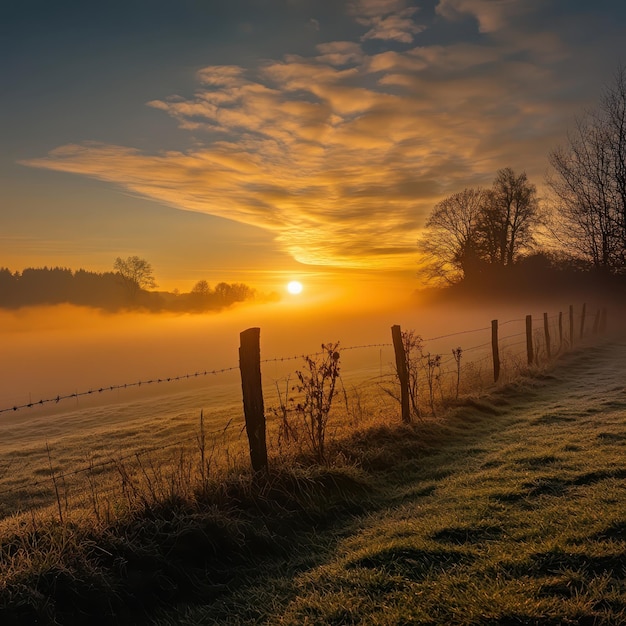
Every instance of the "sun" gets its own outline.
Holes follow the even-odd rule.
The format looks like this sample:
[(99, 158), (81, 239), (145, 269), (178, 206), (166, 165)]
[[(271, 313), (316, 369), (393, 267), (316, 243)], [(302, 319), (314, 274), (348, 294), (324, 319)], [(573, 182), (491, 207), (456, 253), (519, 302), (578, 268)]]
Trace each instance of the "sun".
[(303, 290), (303, 286), (301, 282), (295, 280), (290, 282), (287, 285), (287, 290), (290, 294), (295, 295), (296, 295), (300, 294)]

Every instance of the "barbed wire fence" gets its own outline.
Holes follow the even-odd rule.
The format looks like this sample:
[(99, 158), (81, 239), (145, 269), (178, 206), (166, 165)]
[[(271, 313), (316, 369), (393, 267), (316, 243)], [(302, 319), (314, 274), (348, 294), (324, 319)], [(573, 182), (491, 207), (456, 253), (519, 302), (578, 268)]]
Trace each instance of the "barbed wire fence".
[[(151, 459), (156, 455), (171, 452), (182, 455), (184, 450), (194, 449), (201, 457), (201, 471), (207, 473), (219, 454), (229, 454), (229, 445), (236, 439), (240, 444), (248, 422), (234, 417), (223, 426), (207, 430), (201, 410), (199, 427), (193, 434), (163, 444), (140, 448), (128, 453), (109, 454), (109, 458), (96, 460), (91, 457), (82, 466), (66, 469), (53, 464), (53, 453), (46, 442), (45, 459), (41, 454), (33, 475), (7, 480), (11, 467), (10, 459), (0, 466), (0, 517), (49, 507), (56, 500), (60, 518), (70, 506), (70, 493), (80, 494), (89, 501), (93, 511), (100, 515), (96, 499), (115, 487), (102, 485), (94, 489), (97, 477), (107, 473), (118, 473), (118, 487), (129, 500), (131, 475), (142, 475), (148, 484), (156, 485), (160, 472)], [(569, 317), (569, 335), (563, 327), (563, 314), (544, 315), (544, 329), (531, 328), (529, 336), (528, 317), (511, 319), (498, 324), (499, 328), (511, 327), (513, 331), (498, 338), (499, 352), (517, 360), (517, 371), (521, 369), (524, 344), (529, 352), (531, 343), (536, 364), (547, 355), (557, 356), (564, 350), (572, 347), (576, 340), (574, 328), (580, 328), (579, 340), (583, 338), (585, 329), (585, 307), (575, 316), (570, 306)], [(461, 353), (465, 368), (471, 370), (470, 379), (477, 379), (493, 358), (493, 338), (464, 347), (456, 344), (458, 339), (493, 332), (493, 325), (422, 338), (420, 359), (438, 356), (437, 371), (439, 386), (445, 377), (459, 376)], [(60, 394), (39, 400), (0, 408), (0, 415), (39, 407), (85, 396), (95, 396), (109, 392), (142, 387), (148, 387), (230, 373), (241, 369), (241, 363), (235, 366), (191, 372), (172, 376), (142, 379), (126, 383), (104, 386), (67, 394)], [(394, 343), (381, 342), (340, 347), (341, 353), (378, 350), (378, 363), (370, 366), (378, 369), (378, 375), (362, 378), (363, 384), (398, 385), (399, 375), (391, 360), (383, 364), (383, 351), (394, 349)], [(259, 367), (321, 357), (323, 351), (259, 359)], [(606, 310), (596, 313), (593, 329), (594, 335), (606, 329)], [(278, 382), (288, 380), (288, 374), (266, 380), (264, 392), (275, 401), (271, 392)], [(519, 331), (516, 325), (526, 323), (526, 329)], [(553, 351), (550, 345), (550, 337), (555, 338)], [(127, 463), (132, 461), (135, 465), (131, 472)], [(207, 446), (210, 447), (210, 463), (207, 457)], [(452, 356), (441, 358), (444, 353)]]

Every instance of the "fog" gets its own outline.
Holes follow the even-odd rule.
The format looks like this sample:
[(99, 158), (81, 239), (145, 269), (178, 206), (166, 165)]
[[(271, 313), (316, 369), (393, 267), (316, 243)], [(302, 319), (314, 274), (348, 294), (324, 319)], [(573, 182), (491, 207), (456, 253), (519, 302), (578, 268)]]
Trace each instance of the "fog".
[[(420, 306), (419, 301), (407, 299), (393, 303), (376, 301), (365, 304), (321, 307), (306, 302), (248, 305), (221, 313), (185, 315), (136, 313), (105, 314), (92, 309), (64, 306), (31, 308), (0, 313), (0, 335), (3, 351), (0, 367), (0, 409), (98, 388), (234, 367), (238, 365), (239, 332), (254, 326), (261, 328), (261, 350), (263, 360), (319, 351), (322, 342), (340, 341), (342, 347), (391, 343), (390, 326), (398, 323), (405, 329), (413, 329), (424, 338), (489, 327), (491, 319), (510, 320), (534, 314), (538, 325), (544, 308), (537, 304), (532, 311), (528, 307), (488, 308), (450, 306), (437, 308)], [(428, 350), (445, 353), (450, 347), (479, 344), (489, 340), (488, 332), (450, 339), (450, 345), (435, 345)], [(132, 392), (122, 390), (108, 396), (101, 394), (102, 401), (118, 402), (134, 398)], [(550, 313), (567, 312), (567, 302), (557, 308), (551, 304)], [(168, 383), (173, 393), (179, 392), (181, 383)], [(161, 394), (169, 393), (162, 384), (157, 391)], [(363, 353), (356, 350), (353, 365)]]
[[(3, 353), (0, 362), (0, 485), (19, 508), (35, 476), (47, 476), (51, 457), (59, 471), (85, 470), (91, 462), (106, 462), (142, 451), (177, 446), (197, 436), (201, 413), (213, 446), (225, 454), (230, 440), (246, 446), (238, 362), (239, 334), (249, 327), (260, 327), (265, 409), (270, 418), (278, 406), (277, 387), (284, 391), (296, 382), (295, 371), (304, 367), (301, 355), (319, 351), (322, 343), (340, 341), (342, 386), (353, 408), (364, 406), (386, 419), (399, 418), (399, 404), (388, 393), (393, 384), (395, 358), (391, 344), (391, 326), (397, 324), (422, 336), (425, 353), (442, 355), (441, 376), (447, 387), (457, 377), (452, 349), (463, 348), (463, 370), (471, 381), (491, 380), (491, 319), (500, 320), (500, 356), (506, 355), (507, 371), (514, 374), (525, 366), (525, 315), (533, 314), (537, 352), (541, 350), (544, 311), (548, 313), (554, 346), (558, 347), (558, 313), (563, 311), (566, 334), (569, 302), (537, 303), (532, 306), (480, 306), (470, 303), (429, 307), (415, 298), (402, 300), (379, 296), (370, 300), (354, 299), (341, 305), (300, 298), (270, 304), (248, 305), (217, 314), (164, 314), (142, 313), (105, 314), (92, 309), (60, 306), (0, 312), (0, 331)], [(588, 302), (587, 329), (592, 327), (596, 307)], [(575, 327), (579, 332), (581, 305), (575, 304)], [(88, 392), (92, 393), (55, 402), (56, 397)], [(614, 326), (619, 314), (610, 312), (609, 319)], [(188, 375), (192, 377), (168, 382), (164, 379)]]

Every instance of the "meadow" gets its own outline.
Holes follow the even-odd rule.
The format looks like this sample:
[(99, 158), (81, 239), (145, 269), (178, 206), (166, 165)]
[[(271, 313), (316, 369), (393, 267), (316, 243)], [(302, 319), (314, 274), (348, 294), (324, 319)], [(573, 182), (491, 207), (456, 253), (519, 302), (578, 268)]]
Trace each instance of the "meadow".
[[(138, 322), (133, 315), (121, 329), (115, 318), (104, 318), (114, 326), (92, 327), (81, 322), (74, 331), (66, 327), (45, 329), (34, 336), (16, 333), (7, 340), (3, 411), (0, 415), (0, 514), (4, 516), (56, 506), (61, 495), (66, 516), (75, 508), (94, 508), (84, 497), (98, 482), (98, 491), (111, 492), (120, 483), (120, 468), (144, 462), (164, 466), (178, 463), (180, 454), (198, 453), (198, 438), (201, 428), (206, 453), (210, 455), (211, 471), (246, 466), (247, 443), (242, 406), (237, 350), (234, 323), (222, 318), (212, 318), (203, 329), (196, 317), (187, 329), (179, 318), (154, 321), (150, 316)], [(405, 332), (412, 337), (412, 360), (419, 386), (419, 415), (440, 414), (455, 397), (484, 388), (492, 379), (490, 322), (470, 317), (434, 324), (432, 314), (421, 321), (428, 336), (409, 328)], [(395, 424), (400, 405), (390, 328), (381, 320), (369, 320), (354, 335), (354, 321), (350, 333), (336, 321), (335, 333), (345, 333), (352, 342), (339, 341), (340, 373), (329, 431), (330, 437), (378, 423)], [(321, 342), (276, 341), (276, 322), (261, 330), (269, 336), (262, 359), (263, 391), (268, 422), (270, 448), (277, 457), (283, 454), (280, 429), (295, 403), (298, 370), (305, 368), (304, 355), (320, 353)], [(514, 378), (525, 368), (524, 316), (502, 319), (501, 338), (503, 380)], [(563, 348), (568, 340), (558, 339), (557, 316), (550, 316), (554, 349)], [(543, 332), (538, 327), (535, 338), (538, 362), (545, 358)], [(26, 381), (32, 386), (34, 376), (41, 391), (36, 395), (19, 390)], [(208, 329), (207, 352), (198, 340)], [(460, 347), (462, 352), (457, 363), (452, 352)], [(475, 326), (454, 330), (467, 322)], [(91, 317), (92, 326), (102, 322)], [(153, 350), (157, 339), (159, 354)]]
[(415, 439), (423, 446), (417, 455), (406, 454), (407, 441), (383, 436), (371, 438), (390, 454), (396, 445), (395, 460), (364, 473), (375, 494), (362, 512), (297, 540), (301, 547), (296, 552), (262, 565), (255, 574), (242, 571), (245, 584), (229, 586), (211, 602), (200, 601), (157, 619), (156, 624), (319, 624), (459, 624), (622, 624), (626, 618), (626, 462), (623, 455), (626, 438), (626, 390), (622, 376), (626, 366), (626, 341), (613, 345), (603, 345), (569, 354), (558, 367), (509, 384), (476, 403), (451, 412), (444, 424), (427, 426)]
[[(469, 512), (447, 511), (432, 495), (454, 477), (468, 480), (482, 451), (500, 455), (498, 433), (525, 449), (541, 420), (530, 429), (514, 414), (558, 389), (561, 379), (545, 372), (555, 364), (546, 361), (538, 332), (536, 347), (544, 363), (529, 369), (515, 346), (526, 342), (514, 326), (525, 320), (512, 318), (509, 345), (503, 352), (504, 373), (497, 387), (491, 383), (488, 325), (434, 336), (425, 345), (444, 354), (461, 341), (467, 348), (458, 390), (454, 364), (439, 370), (431, 398), (421, 371), (421, 415), (409, 426), (400, 423), (391, 347), (386, 342), (348, 345), (341, 357), (342, 376), (329, 427), (330, 452), (326, 463), (318, 465), (303, 438), (285, 441), (280, 419), (294, 369), (304, 367), (301, 355), (268, 357), (263, 363), (271, 470), (264, 478), (250, 474), (236, 371), (230, 369), (202, 380), (176, 381), (176, 392), (133, 387), (130, 399), (117, 390), (116, 402), (87, 395), (70, 412), (54, 404), (52, 413), (37, 406), (26, 418), (23, 411), (4, 413), (1, 485), (5, 518), (2, 522), (2, 623), (26, 623), (35, 618), (42, 623), (119, 623), (154, 617), (154, 605), (193, 601), (191, 607), (157, 619), (169, 623), (407, 623), (405, 614), (376, 616), (375, 606), (355, 597), (338, 601), (345, 610), (334, 617), (335, 591), (329, 592), (330, 605), (291, 614), (292, 600), (304, 592), (302, 607), (310, 602), (293, 572), (316, 576), (317, 566), (353, 570), (338, 557), (338, 538), (385, 511), (408, 506), (414, 491), (420, 519), (428, 506), (433, 507), (422, 530), (432, 527), (437, 516), (457, 518), (472, 536)], [(406, 554), (423, 570), (418, 585), (470, 547), (438, 550), (416, 531)], [(390, 551), (391, 566), (378, 557), (364, 570), (390, 589), (397, 581), (396, 561), (405, 557)], [(487, 527), (503, 525), (479, 496), (485, 489), (458, 485), (455, 498), (467, 491), (472, 510), (484, 510)], [(584, 362), (586, 352), (562, 353), (563, 386), (580, 384), (576, 358)], [(517, 467), (495, 471), (482, 475), (506, 491), (507, 480), (518, 480), (519, 502), (526, 499)], [(594, 348), (600, 375), (617, 347)], [(411, 623), (439, 623), (452, 619), (435, 616), (430, 622), (423, 616), (434, 609), (434, 598)], [(536, 453), (550, 467), (559, 454)], [(550, 438), (543, 431), (536, 441), (546, 446)], [(272, 587), (288, 585), (285, 597)], [(493, 440), (493, 447), (483, 448), (485, 438)], [(589, 385), (578, 396), (587, 398)], [(289, 557), (298, 545), (296, 561)]]

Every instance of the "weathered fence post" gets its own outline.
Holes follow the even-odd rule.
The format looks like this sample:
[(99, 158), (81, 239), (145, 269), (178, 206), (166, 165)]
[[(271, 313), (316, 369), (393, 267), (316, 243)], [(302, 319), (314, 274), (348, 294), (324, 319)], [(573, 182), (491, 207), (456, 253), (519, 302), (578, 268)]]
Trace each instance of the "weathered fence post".
[(600, 331), (603, 335), (606, 331), (607, 327), (607, 310), (606, 308), (602, 308), (600, 322)]
[(592, 331), (593, 335), (597, 335), (599, 331), (599, 327), (601, 315), (601, 311), (602, 310), (598, 309), (594, 318), (594, 321)]
[(580, 332), (580, 339), (583, 339), (585, 323), (586, 311), (586, 303), (583, 303), (581, 315)]
[(544, 324), (544, 331), (546, 348), (547, 358), (551, 360), (551, 350), (550, 333), (549, 326), (548, 313), (544, 312), (543, 316)]
[(562, 312), (559, 312), (558, 322), (559, 338), (559, 353), (562, 349), (563, 343), (563, 316)]
[(500, 360), (499, 353), (498, 330), (498, 320), (492, 320), (491, 324), (492, 326), (492, 348), (493, 366), (494, 382), (498, 381), (500, 373)]
[(570, 349), (573, 348), (574, 344), (574, 314), (573, 305), (569, 305), (569, 331)]
[(528, 365), (532, 365), (534, 361), (533, 339), (532, 334), (532, 315), (526, 315), (526, 335), (527, 353), (527, 357)]
[(402, 421), (405, 423), (411, 423), (409, 387), (409, 379), (406, 359), (406, 355), (402, 338), (401, 328), (398, 324), (391, 327), (396, 364), (396, 367), (401, 389), (401, 403)]
[(260, 360), (260, 328), (250, 328), (240, 333), (239, 363), (241, 375), (243, 402), (246, 428), (249, 444), (252, 469), (256, 472), (267, 470), (268, 466), (266, 439), (266, 430), (263, 394), (262, 390)]

